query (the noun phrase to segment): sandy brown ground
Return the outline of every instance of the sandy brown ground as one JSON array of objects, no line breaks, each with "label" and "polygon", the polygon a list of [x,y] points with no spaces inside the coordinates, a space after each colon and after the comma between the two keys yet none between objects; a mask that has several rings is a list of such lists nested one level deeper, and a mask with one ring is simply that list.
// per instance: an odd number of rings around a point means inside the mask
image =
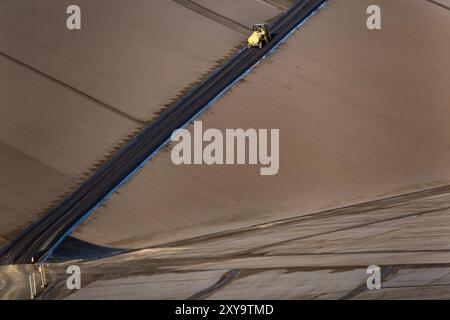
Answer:
[{"label": "sandy brown ground", "polygon": [[168,149],[162,152],[106,202],[74,235],[86,241],[111,246],[138,248],[284,218],[302,215],[450,183],[450,129],[448,125],[450,93],[450,52],[448,11],[427,1],[375,1],[383,7],[383,28],[379,32],[366,29],[366,7],[374,1],[332,1],[263,63],[217,102],[200,118],[205,128],[280,128],[280,173],[275,176],[261,177],[256,166],[173,166]]},{"label": "sandy brown ground", "polygon": [[38,214],[55,200],[81,181],[93,166],[111,151],[112,147],[123,139],[137,127],[135,123],[103,108],[71,91],[57,85],[53,82],[26,69],[0,56],[0,94],[1,98],[0,121],[0,200],[1,221],[0,226],[0,246],[8,240],[26,224],[31,222]]},{"label": "sandy brown ground", "polygon": [[[171,1],[162,0],[104,1],[78,1],[82,16],[82,31],[68,31],[66,27],[66,8],[72,1],[43,0],[39,1],[20,0],[0,2],[0,88],[1,93],[0,122],[0,177],[3,182],[0,187],[0,246],[9,240],[62,196],[80,183],[99,162],[110,156],[112,151],[180,93],[217,65],[217,61],[229,55],[245,39],[240,33]],[[280,11],[271,8],[257,11],[248,16],[248,24],[267,18],[270,10],[275,17]],[[256,1],[247,1],[246,8],[251,13],[253,8],[267,7]]]},{"label": "sandy brown ground", "polygon": [[[448,299],[450,280],[450,254],[449,239],[450,187],[442,188],[320,213],[213,235],[158,248],[153,248],[94,261],[69,261],[65,263],[51,263],[48,269],[51,286],[38,298],[43,299],[67,298],[72,299],[327,299]],[[65,268],[72,264],[80,265],[82,273],[82,290],[70,291],[65,286]],[[367,267],[374,264],[380,266],[382,271],[382,289],[375,291],[366,290]]]},{"label": "sandy brown ground", "polygon": [[[378,1],[384,9],[384,29],[373,34],[361,28],[365,18],[349,19],[363,12],[369,1],[334,0],[289,40],[283,47],[201,117],[207,127],[281,127],[281,171],[277,177],[259,177],[257,167],[173,167],[166,152],[161,154],[112,197],[76,234],[83,239],[111,245],[141,246],[206,234],[210,235],[192,240],[95,261],[75,261],[52,265],[55,281],[41,298],[102,299],[194,298],[201,299],[255,299],[274,298],[297,299],[449,298],[450,270],[449,232],[450,188],[445,188],[328,211],[321,210],[431,187],[449,184],[449,130],[447,125],[450,75],[447,12],[425,1]],[[73,292],[65,289],[65,266],[74,262],[82,267],[82,290]],[[365,286],[367,265],[376,264],[383,268],[382,291],[368,291]]]}]

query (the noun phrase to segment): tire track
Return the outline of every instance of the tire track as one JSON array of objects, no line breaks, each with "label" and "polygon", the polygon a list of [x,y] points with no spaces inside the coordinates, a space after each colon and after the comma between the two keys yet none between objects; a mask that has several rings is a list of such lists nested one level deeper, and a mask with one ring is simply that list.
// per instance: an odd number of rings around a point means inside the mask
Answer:
[{"label": "tire track", "polygon": [[201,300],[205,299],[221,289],[231,282],[235,279],[236,279],[239,273],[239,270],[233,269],[224,274],[220,279],[218,279],[220,280],[210,287],[203,290],[187,298],[187,300]]},{"label": "tire track", "polygon": [[445,9],[450,11],[450,7],[444,4],[439,2],[440,1],[434,0],[425,0],[428,1],[430,3]]},{"label": "tire track", "polygon": [[334,233],[356,229],[363,227],[374,225],[386,222],[394,221],[416,216],[432,214],[438,212],[448,210],[450,209],[450,206],[447,207],[423,211],[390,218],[355,225],[336,229],[329,231],[319,232],[319,233],[293,238],[257,247],[247,250],[240,254],[250,254],[256,251],[261,250],[280,245],[286,244],[290,242],[301,240],[308,239],[318,236],[328,235]]},{"label": "tire track", "polygon": [[[381,210],[399,206],[408,202],[420,200],[435,196],[444,195],[450,193],[450,185],[438,187],[390,197],[337,208],[289,218],[277,220],[256,224],[235,229],[218,232],[167,243],[150,247],[151,248],[160,248],[181,246],[193,244],[230,237],[236,235],[241,235],[260,230],[263,228],[270,228],[314,220],[345,216],[365,213],[376,210]],[[415,213],[416,216],[423,213]],[[443,210],[448,208],[441,208]]]},{"label": "tire track", "polygon": [[[332,251],[312,252],[290,253],[275,254],[271,254],[270,257],[280,256],[285,257],[294,256],[298,257],[305,256],[329,256],[334,255],[338,256],[343,255],[341,256],[348,255],[365,255],[394,254],[403,254],[418,253],[422,254],[431,253],[450,253],[450,249],[426,249],[420,250],[371,250],[349,251]],[[266,257],[268,255],[263,254],[255,254],[251,256]]]},{"label": "tire track", "polygon": [[245,35],[249,35],[249,33],[252,29],[244,25],[225,16],[219,14],[191,0],[171,0],[174,2],[182,6],[203,16],[221,24]]}]

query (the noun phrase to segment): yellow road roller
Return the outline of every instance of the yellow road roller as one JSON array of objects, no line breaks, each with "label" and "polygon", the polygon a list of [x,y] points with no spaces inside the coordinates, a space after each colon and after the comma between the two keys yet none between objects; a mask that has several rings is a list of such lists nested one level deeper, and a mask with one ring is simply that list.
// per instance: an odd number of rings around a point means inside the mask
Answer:
[{"label": "yellow road roller", "polygon": [[248,38],[248,48],[257,47],[261,48],[266,44],[270,42],[271,38],[271,36],[268,29],[269,28],[268,24],[257,24],[253,26],[253,31],[252,35]]}]

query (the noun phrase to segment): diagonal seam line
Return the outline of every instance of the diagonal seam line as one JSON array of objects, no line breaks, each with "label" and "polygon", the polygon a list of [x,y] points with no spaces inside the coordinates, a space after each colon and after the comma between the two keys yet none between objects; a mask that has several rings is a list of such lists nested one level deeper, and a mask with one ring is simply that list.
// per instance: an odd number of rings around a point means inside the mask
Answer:
[{"label": "diagonal seam line", "polygon": [[442,8],[446,9],[450,11],[450,7],[446,5],[435,0],[425,0],[428,2],[438,6]]},{"label": "diagonal seam line", "polygon": [[146,122],[140,119],[134,117],[126,113],[121,110],[106,103],[78,89],[38,69],[5,53],[0,51],[0,55],[9,60],[24,67],[29,70],[54,82],[63,87],[92,102],[101,107],[122,117],[142,125],[146,124]]}]

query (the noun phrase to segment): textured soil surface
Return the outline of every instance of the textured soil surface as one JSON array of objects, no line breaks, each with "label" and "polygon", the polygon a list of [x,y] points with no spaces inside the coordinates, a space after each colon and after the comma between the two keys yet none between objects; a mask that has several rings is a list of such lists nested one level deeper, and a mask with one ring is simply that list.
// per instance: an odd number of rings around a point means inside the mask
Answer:
[{"label": "textured soil surface", "polygon": [[[245,36],[231,27],[217,22],[174,1],[159,0],[149,1],[138,0],[126,1],[77,1],[81,9],[82,30],[70,31],[66,28],[66,9],[70,1],[40,0],[3,1],[0,5],[0,91],[2,97],[0,111],[0,177],[3,182],[0,187],[0,247],[11,239],[90,175],[100,162],[111,156],[113,151],[164,108],[242,45]],[[278,15],[282,11],[256,1],[245,1],[241,8],[253,13],[245,22],[249,25]],[[209,14],[213,13],[216,5],[212,5]],[[224,4],[220,8],[228,11]]]},{"label": "textured soil surface", "polygon": [[269,57],[197,119],[202,120],[204,128],[280,128],[280,173],[274,176],[259,176],[259,166],[175,166],[170,159],[170,147],[163,151],[122,187],[75,232],[75,236],[89,242],[116,247],[139,248],[289,217],[310,214],[320,211],[448,184],[450,180],[450,130],[448,125],[450,93],[450,45],[447,40],[450,32],[449,11],[426,1],[378,1],[383,11],[383,28],[379,31],[369,31],[365,26],[365,11],[370,1],[331,1]]}]

